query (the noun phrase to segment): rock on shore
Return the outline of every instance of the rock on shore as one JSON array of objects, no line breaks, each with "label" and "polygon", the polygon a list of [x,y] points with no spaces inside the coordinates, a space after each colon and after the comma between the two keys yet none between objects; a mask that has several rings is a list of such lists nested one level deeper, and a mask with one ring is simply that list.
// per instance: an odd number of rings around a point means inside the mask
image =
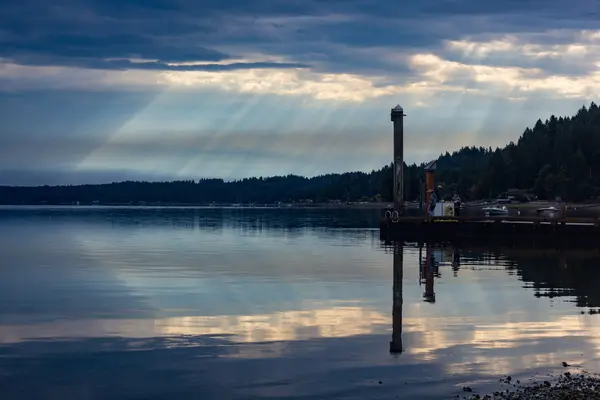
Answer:
[{"label": "rock on shore", "polygon": [[471,400],[476,399],[501,399],[524,400],[533,399],[584,400],[600,400],[600,375],[591,375],[584,372],[576,373],[566,372],[557,378],[552,379],[552,383],[548,380],[530,385],[519,384],[512,390],[508,389],[503,391],[498,391],[491,394],[483,395],[471,395],[462,398]]}]

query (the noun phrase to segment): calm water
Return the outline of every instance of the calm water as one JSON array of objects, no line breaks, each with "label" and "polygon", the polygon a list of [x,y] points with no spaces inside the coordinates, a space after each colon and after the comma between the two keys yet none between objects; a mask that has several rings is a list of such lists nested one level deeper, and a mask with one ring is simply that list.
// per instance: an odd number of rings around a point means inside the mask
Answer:
[{"label": "calm water", "polygon": [[274,398],[355,399],[452,398],[467,384],[479,392],[496,389],[503,374],[524,380],[562,369],[562,360],[599,372],[600,315],[588,312],[600,308],[599,251],[477,249],[380,243],[377,225],[377,211],[357,210],[331,211],[176,209],[0,208],[0,399],[172,399],[179,398],[216,399]]}]

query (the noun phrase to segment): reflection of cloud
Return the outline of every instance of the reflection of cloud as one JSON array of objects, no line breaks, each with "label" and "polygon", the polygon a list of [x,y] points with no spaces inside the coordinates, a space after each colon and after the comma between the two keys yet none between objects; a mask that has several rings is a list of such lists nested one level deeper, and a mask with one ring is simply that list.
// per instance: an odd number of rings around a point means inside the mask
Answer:
[{"label": "reflection of cloud", "polygon": [[[357,306],[344,306],[320,309],[293,311],[282,311],[266,314],[244,315],[189,316],[154,319],[96,319],[56,322],[34,326],[0,327],[2,342],[18,341],[24,338],[47,337],[90,337],[108,335],[116,335],[137,338],[143,337],[185,335],[234,335],[238,341],[245,342],[296,340],[312,337],[341,337],[374,333],[373,325],[391,324],[391,315]],[[540,322],[513,322],[498,324],[476,324],[475,318],[453,317],[404,317],[402,331],[418,333],[419,341],[406,350],[412,353],[426,355],[440,349],[465,344],[465,339],[472,346],[484,349],[500,349],[513,348],[521,342],[552,338],[590,336],[590,330],[600,332],[600,325],[589,326],[586,316],[563,316],[554,321]],[[452,326],[466,326],[473,325],[472,331],[462,329],[459,336],[452,337]]]},{"label": "reflection of cloud", "polygon": [[[10,325],[0,326],[0,344],[18,343],[25,340],[46,339],[87,338],[113,336],[141,339],[184,336],[231,336],[232,342],[251,343],[305,340],[317,338],[338,338],[383,333],[383,329],[376,328],[391,325],[391,315],[355,306],[317,309],[308,311],[284,311],[267,314],[245,315],[190,316],[155,319],[93,319],[67,320],[31,325]],[[600,325],[589,326],[584,316],[566,316],[547,322],[526,322],[499,324],[474,324],[472,330],[465,330],[463,326],[472,324],[475,320],[460,318],[411,317],[403,319],[403,334],[411,337],[405,351],[421,362],[435,362],[444,349],[455,348],[459,353],[464,345],[473,350],[456,358],[446,366],[449,374],[468,373],[476,364],[480,373],[496,375],[509,374],[521,369],[557,365],[562,361],[556,357],[561,348],[548,353],[546,347],[540,352],[518,350],[523,346],[535,346],[552,339],[580,337],[590,344],[596,354],[600,356],[600,340],[593,339],[600,336]],[[254,353],[247,347],[244,352],[235,353],[237,357],[252,357],[264,353],[259,345]],[[573,364],[581,361],[581,354],[574,354],[569,359]],[[463,325],[457,333],[450,327]],[[484,354],[477,351],[486,350]]]},{"label": "reflection of cloud", "polygon": [[[580,351],[569,350],[564,348],[560,348],[560,340],[553,346],[551,345],[542,349],[533,348],[526,350],[517,344],[514,348],[517,353],[507,353],[508,348],[499,353],[489,354],[472,354],[464,358],[466,361],[455,362],[448,365],[448,372],[459,374],[469,374],[476,368],[479,373],[483,375],[502,376],[512,375],[516,372],[531,369],[544,369],[550,366],[557,367],[568,357],[569,363],[576,365],[582,364],[585,360]],[[550,338],[544,337],[534,343],[541,344],[542,340]]]},{"label": "reflection of cloud", "polygon": [[[540,322],[530,321],[484,324],[476,322],[474,318],[450,318],[444,317],[404,318],[404,332],[416,333],[416,340],[407,347],[406,351],[417,356],[420,361],[435,361],[439,351],[447,348],[456,347],[458,352],[463,345],[475,350],[486,350],[485,354],[476,353],[467,355],[448,365],[449,373],[467,373],[473,369],[476,364],[480,373],[496,375],[510,374],[520,369],[558,365],[564,360],[556,358],[559,352],[564,353],[563,349],[556,348],[551,352],[547,352],[547,348],[535,352],[519,350],[522,346],[537,346],[552,339],[581,338],[591,345],[596,356],[600,355],[600,324],[584,316],[560,316],[553,320]],[[576,353],[569,358],[570,362],[575,363],[582,361],[581,353]],[[453,332],[452,326],[463,326],[458,332]],[[465,326],[472,326],[471,330],[465,328]]]},{"label": "reflection of cloud", "polygon": [[588,333],[582,317],[574,317],[564,316],[555,321],[541,322],[524,322],[486,325],[479,325],[477,329],[474,333],[472,343],[477,346],[488,348],[493,345],[496,348],[509,348],[515,346],[518,341],[569,336],[584,336]]},{"label": "reflection of cloud", "polygon": [[165,320],[165,325],[161,327],[161,334],[174,335],[189,332],[188,334],[234,334],[237,340],[244,342],[250,342],[292,340],[306,339],[308,337],[342,337],[373,333],[373,325],[388,323],[389,318],[381,313],[359,307],[335,307],[327,309],[319,309],[307,311],[285,311],[277,313],[264,315],[237,316],[193,317],[174,318]]},{"label": "reflection of cloud", "polygon": [[351,336],[374,333],[374,326],[388,323],[389,317],[378,312],[359,307],[334,307],[307,311],[283,311],[270,314],[245,315],[196,316],[175,317],[151,320],[147,319],[96,319],[52,322],[34,325],[0,326],[0,343],[14,343],[29,339],[52,338],[84,338],[108,336],[120,336],[132,338],[150,338],[160,336],[199,335],[233,335],[235,341],[250,343],[269,341],[288,341],[319,337],[329,338]]}]

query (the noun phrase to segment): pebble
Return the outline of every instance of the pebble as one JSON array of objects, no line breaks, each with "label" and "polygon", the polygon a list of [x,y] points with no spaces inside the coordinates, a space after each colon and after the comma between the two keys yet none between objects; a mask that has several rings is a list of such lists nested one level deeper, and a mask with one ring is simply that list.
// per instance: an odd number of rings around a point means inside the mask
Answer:
[{"label": "pebble", "polygon": [[[559,376],[554,383],[546,380],[541,383],[536,383],[532,385],[519,385],[515,390],[511,391],[507,390],[502,392],[497,391],[492,394],[481,396],[464,397],[471,400],[477,399],[496,400],[502,399],[519,400],[538,399],[561,400],[600,400],[600,375],[589,375],[584,372],[576,375],[569,372],[566,372]],[[505,381],[509,381],[508,376]]]}]

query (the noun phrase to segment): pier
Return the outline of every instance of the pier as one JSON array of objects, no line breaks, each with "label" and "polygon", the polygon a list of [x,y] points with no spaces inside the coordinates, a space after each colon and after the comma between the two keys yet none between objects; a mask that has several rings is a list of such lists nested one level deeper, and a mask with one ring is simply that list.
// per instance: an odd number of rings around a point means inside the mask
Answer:
[{"label": "pier", "polygon": [[550,221],[544,218],[524,217],[439,217],[429,220],[417,217],[400,217],[394,221],[383,216],[380,227],[380,239],[385,240],[398,240],[414,242],[436,241],[455,244],[479,244],[492,242],[512,247],[528,246],[577,247],[600,247],[600,227],[598,220],[586,219],[567,219]]},{"label": "pier", "polygon": [[[380,235],[382,240],[403,240],[420,242],[433,240],[445,242],[503,242],[508,245],[517,246],[522,243],[529,245],[556,246],[563,244],[600,247],[600,218],[568,218],[565,207],[545,212],[543,216],[508,215],[508,210],[491,208],[489,214],[482,212],[477,215],[461,215],[463,207],[455,209],[453,202],[439,202],[429,211],[436,188],[435,181],[436,160],[432,161],[425,165],[422,193],[423,206],[419,216],[408,215],[404,200],[403,179],[403,120],[405,116],[403,108],[399,105],[391,109],[391,120],[394,124],[394,206],[381,210],[380,223]],[[493,215],[496,210],[503,215]]]}]

